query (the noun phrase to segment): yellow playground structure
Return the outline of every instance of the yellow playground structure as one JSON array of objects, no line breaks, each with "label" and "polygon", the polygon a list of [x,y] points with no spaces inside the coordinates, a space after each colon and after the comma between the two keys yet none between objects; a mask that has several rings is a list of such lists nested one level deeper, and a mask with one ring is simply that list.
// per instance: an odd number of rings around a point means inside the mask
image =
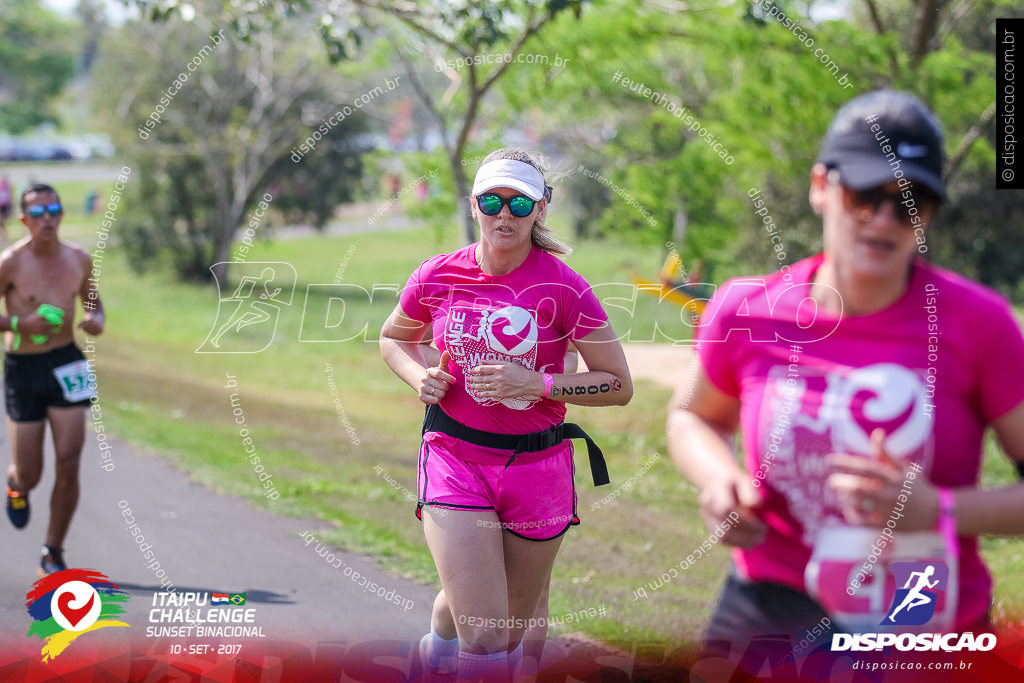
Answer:
[{"label": "yellow playground structure", "polygon": [[668,300],[677,305],[688,310],[695,318],[699,317],[714,291],[714,286],[700,281],[703,269],[703,262],[699,259],[693,269],[688,275],[684,272],[681,259],[677,251],[673,250],[668,254],[659,274],[659,282],[654,282],[638,277],[634,277],[634,283],[641,290],[662,300]]}]

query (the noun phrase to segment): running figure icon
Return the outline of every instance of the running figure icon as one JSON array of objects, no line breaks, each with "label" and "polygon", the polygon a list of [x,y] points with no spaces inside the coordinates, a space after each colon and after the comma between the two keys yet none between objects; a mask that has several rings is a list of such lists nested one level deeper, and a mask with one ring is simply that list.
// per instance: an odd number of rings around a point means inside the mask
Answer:
[{"label": "running figure icon", "polygon": [[[935,565],[928,565],[924,571],[911,573],[908,578],[903,588],[910,589],[901,603],[887,618],[890,622],[895,623],[895,617],[905,606],[908,612],[915,607],[928,604],[934,600],[934,594],[925,593],[924,589],[935,588],[941,582],[937,577],[933,583],[928,580],[935,574]],[[917,577],[915,586],[910,585],[915,582],[915,577]]]},{"label": "running figure icon", "polygon": [[[261,323],[271,319],[273,311],[278,307],[263,302],[286,303],[278,301],[276,297],[282,292],[282,288],[278,287],[271,291],[269,286],[273,281],[276,273],[274,269],[268,266],[264,269],[259,277],[246,276],[241,279],[233,295],[229,298],[221,301],[237,301],[238,305],[235,311],[210,340],[211,345],[220,348],[220,339],[224,334],[233,328],[236,333],[251,325]],[[262,285],[262,292],[258,293],[257,285]],[[268,306],[271,310],[266,310],[263,306]]]}]

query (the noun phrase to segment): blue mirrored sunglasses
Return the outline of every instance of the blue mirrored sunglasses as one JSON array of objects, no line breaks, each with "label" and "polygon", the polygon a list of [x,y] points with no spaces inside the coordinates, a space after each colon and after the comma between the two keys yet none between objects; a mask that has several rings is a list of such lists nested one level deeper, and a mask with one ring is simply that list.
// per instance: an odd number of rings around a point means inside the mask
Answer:
[{"label": "blue mirrored sunglasses", "polygon": [[61,203],[52,203],[46,206],[38,205],[28,207],[27,211],[27,215],[33,218],[38,218],[43,217],[44,213],[48,213],[52,216],[57,216],[63,213],[63,209]]}]

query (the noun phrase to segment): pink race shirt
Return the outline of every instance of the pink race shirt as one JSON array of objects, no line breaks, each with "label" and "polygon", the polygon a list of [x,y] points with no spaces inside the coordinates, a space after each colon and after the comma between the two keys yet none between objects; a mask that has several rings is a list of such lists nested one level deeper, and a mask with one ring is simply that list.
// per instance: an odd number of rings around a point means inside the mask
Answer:
[{"label": "pink race shirt", "polygon": [[440,404],[443,410],[456,420],[473,428],[497,433],[518,434],[545,430],[563,421],[566,411],[565,403],[530,396],[497,400],[482,399],[467,390],[465,378],[474,366],[510,361],[537,372],[563,373],[565,356],[569,342],[581,339],[607,322],[607,316],[586,280],[555,256],[534,247],[521,265],[506,275],[495,276],[483,273],[475,258],[476,243],[450,254],[437,256],[423,262],[410,277],[400,297],[400,306],[407,317],[432,325],[432,337],[437,348],[450,354],[449,372],[457,379]]},{"label": "pink race shirt", "polygon": [[[826,481],[825,457],[831,453],[870,454],[869,434],[877,427],[885,428],[887,453],[916,465],[932,484],[949,487],[978,486],[985,426],[1024,401],[1024,339],[1006,300],[981,285],[919,259],[914,262],[907,292],[887,309],[865,316],[841,316],[819,310],[808,294],[822,254],[793,264],[789,281],[778,273],[767,277],[735,279],[723,284],[702,316],[698,352],[705,372],[719,390],[740,400],[745,464],[764,498],[759,514],[769,529],[765,542],[753,549],[733,551],[738,570],[752,580],[776,582],[813,594],[829,609],[850,615],[888,609],[894,579],[885,571],[862,568],[870,551],[840,547],[862,536],[878,540],[879,530],[847,526]],[[991,579],[981,559],[976,537],[961,537],[959,557],[947,563],[955,569],[936,609],[941,612],[948,597],[950,624],[964,626],[984,617],[991,601]],[[866,583],[852,598],[846,589],[852,584]],[[895,544],[881,548],[880,568]]]}]

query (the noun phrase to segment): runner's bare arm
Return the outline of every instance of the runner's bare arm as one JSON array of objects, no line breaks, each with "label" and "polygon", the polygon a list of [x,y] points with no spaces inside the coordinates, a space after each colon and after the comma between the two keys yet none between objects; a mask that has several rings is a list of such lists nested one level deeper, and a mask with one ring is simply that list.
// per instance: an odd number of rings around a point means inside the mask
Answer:
[{"label": "runner's bare arm", "polygon": [[[610,324],[589,333],[584,339],[574,342],[587,364],[589,372],[552,374],[553,383],[548,399],[587,406],[626,405],[632,397],[632,385],[629,370],[620,344]],[[543,395],[545,388],[542,372],[531,370],[512,362],[490,361],[486,364],[475,366],[467,377],[468,386],[479,398],[496,399]]]},{"label": "runner's bare arm", "polygon": [[588,372],[578,373],[567,369],[566,373],[553,375],[554,382],[549,399],[584,406],[627,405],[633,394],[631,376],[622,347],[610,323],[591,332],[581,339],[574,341],[573,345],[586,364]]},{"label": "runner's bare arm", "polygon": [[88,334],[95,335],[101,334],[105,326],[105,312],[98,292],[97,281],[94,277],[92,260],[88,253],[83,251],[82,255],[85,271],[79,292],[79,295],[83,309],[83,319],[77,326]]},{"label": "runner's bare arm", "polygon": [[4,298],[6,315],[0,316],[0,331],[7,331],[11,330],[11,317],[6,309],[7,302],[6,298],[13,281],[14,258],[12,250],[13,249],[9,248],[0,253],[0,298]]},{"label": "runner's bare arm", "polygon": [[734,449],[734,437],[739,425],[740,401],[720,391],[708,378],[695,354],[690,368],[669,404],[667,423],[667,448],[679,471],[700,489],[699,499],[701,514],[708,529],[715,529],[734,512],[740,515],[739,523],[727,526],[728,530],[722,538],[725,543],[744,548],[757,546],[764,538],[766,527],[751,511],[762,501],[750,477],[737,462]]},{"label": "runner's bare arm", "polygon": [[420,342],[420,346],[427,366],[437,366],[439,362],[441,354],[439,350],[434,346],[429,339],[425,339]]},{"label": "runner's bare arm", "polygon": [[419,392],[419,399],[426,404],[438,403],[455,379],[440,366],[442,359],[447,366],[447,354],[439,355],[436,350],[429,351],[428,341],[424,341],[430,325],[407,317],[399,304],[385,322],[381,330],[380,345],[382,357],[396,375]]},{"label": "runner's bare arm", "polygon": [[428,330],[428,325],[408,317],[400,307],[397,305],[382,327],[380,339],[380,346],[382,357],[395,374],[412,387],[416,388],[423,371],[429,364],[424,355],[424,350],[421,344]]},{"label": "runner's bare arm", "polygon": [[[9,331],[12,327],[12,318],[9,299],[16,275],[18,257],[14,252],[14,246],[0,254],[0,297],[4,298],[7,316],[0,316],[0,331]],[[25,334],[48,334],[53,325],[35,311],[23,314],[15,314],[17,318],[17,332]]]},{"label": "runner's bare arm", "polygon": [[734,436],[738,428],[740,407],[740,401],[720,391],[709,379],[695,353],[690,367],[670,402],[667,421],[667,443],[668,449],[679,471],[701,490],[716,479],[743,477],[749,479],[737,462],[734,450]]},{"label": "runner's bare arm", "polygon": [[[1006,486],[988,489],[972,488],[961,488],[953,489],[955,500],[955,512],[958,534],[970,536],[984,534],[1015,536],[1024,536],[1024,481]],[[1024,402],[1022,402],[992,423],[995,434],[1006,455],[1014,462],[1024,462]]]},{"label": "runner's bare arm", "polygon": [[570,345],[566,353],[564,361],[564,372],[567,374],[573,374],[577,372],[579,361],[579,354],[575,346],[570,343]]}]

